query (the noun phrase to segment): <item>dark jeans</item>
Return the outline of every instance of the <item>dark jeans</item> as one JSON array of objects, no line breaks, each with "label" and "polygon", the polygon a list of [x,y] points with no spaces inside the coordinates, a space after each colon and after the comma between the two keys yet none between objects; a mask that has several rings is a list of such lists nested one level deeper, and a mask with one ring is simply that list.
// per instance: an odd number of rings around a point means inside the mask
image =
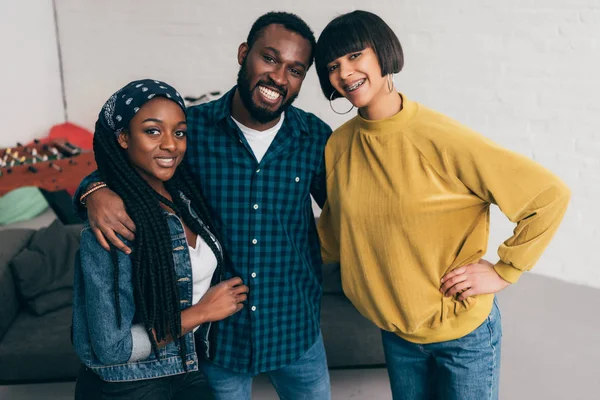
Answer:
[{"label": "dark jeans", "polygon": [[146,380],[121,382],[105,382],[91,370],[82,365],[77,379],[75,391],[75,400],[105,400],[112,399],[135,400],[182,400],[186,399],[201,400],[213,400],[214,398],[204,375],[200,371]]}]

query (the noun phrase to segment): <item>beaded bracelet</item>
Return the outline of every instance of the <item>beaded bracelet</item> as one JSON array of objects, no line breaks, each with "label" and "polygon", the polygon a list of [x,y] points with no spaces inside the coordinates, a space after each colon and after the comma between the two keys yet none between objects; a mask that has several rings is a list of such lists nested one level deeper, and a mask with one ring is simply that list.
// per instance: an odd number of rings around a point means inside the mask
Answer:
[{"label": "beaded bracelet", "polygon": [[80,196],[80,203],[85,206],[86,204],[85,199],[92,193],[102,188],[108,187],[106,186],[108,185],[104,182],[97,182],[93,184],[92,184],[85,193]]}]

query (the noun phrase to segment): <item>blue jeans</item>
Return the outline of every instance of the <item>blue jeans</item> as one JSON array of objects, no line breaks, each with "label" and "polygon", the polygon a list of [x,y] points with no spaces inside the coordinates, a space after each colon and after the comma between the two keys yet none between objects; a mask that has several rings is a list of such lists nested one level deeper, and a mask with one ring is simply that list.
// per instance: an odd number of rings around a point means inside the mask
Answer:
[{"label": "blue jeans", "polygon": [[[329,373],[327,367],[326,356],[322,338],[320,334],[314,345],[299,359],[293,363],[281,368],[267,373],[281,400],[331,400]],[[209,384],[213,390],[216,400],[251,400],[252,381],[253,375],[235,372],[215,365],[205,360],[200,362],[200,367],[206,376]]]},{"label": "blue jeans", "polygon": [[498,400],[501,340],[502,333],[500,313],[495,299],[492,310],[486,320],[476,329],[469,334],[461,338],[444,342],[421,345],[409,342],[390,332],[382,331],[383,344],[393,396],[393,400],[423,400],[428,399],[451,400]]}]

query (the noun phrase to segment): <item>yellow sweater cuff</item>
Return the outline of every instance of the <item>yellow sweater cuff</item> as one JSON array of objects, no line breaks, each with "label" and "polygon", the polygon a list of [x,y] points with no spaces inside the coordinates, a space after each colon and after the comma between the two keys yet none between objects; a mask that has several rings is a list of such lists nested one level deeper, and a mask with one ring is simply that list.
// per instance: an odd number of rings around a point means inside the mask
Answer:
[{"label": "yellow sweater cuff", "polygon": [[505,263],[501,261],[497,261],[499,262],[494,266],[495,271],[499,274],[501,278],[510,283],[516,283],[524,271],[518,269],[511,265]]}]

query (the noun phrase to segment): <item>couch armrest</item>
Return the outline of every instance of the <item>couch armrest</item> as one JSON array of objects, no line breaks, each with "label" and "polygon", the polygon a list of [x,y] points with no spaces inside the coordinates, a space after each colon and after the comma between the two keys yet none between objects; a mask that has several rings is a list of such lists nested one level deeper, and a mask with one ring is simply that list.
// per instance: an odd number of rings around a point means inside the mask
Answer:
[{"label": "couch armrest", "polygon": [[0,341],[16,317],[21,307],[12,272],[9,266],[12,259],[17,254],[28,244],[35,230],[29,229],[9,229],[0,232]]}]

